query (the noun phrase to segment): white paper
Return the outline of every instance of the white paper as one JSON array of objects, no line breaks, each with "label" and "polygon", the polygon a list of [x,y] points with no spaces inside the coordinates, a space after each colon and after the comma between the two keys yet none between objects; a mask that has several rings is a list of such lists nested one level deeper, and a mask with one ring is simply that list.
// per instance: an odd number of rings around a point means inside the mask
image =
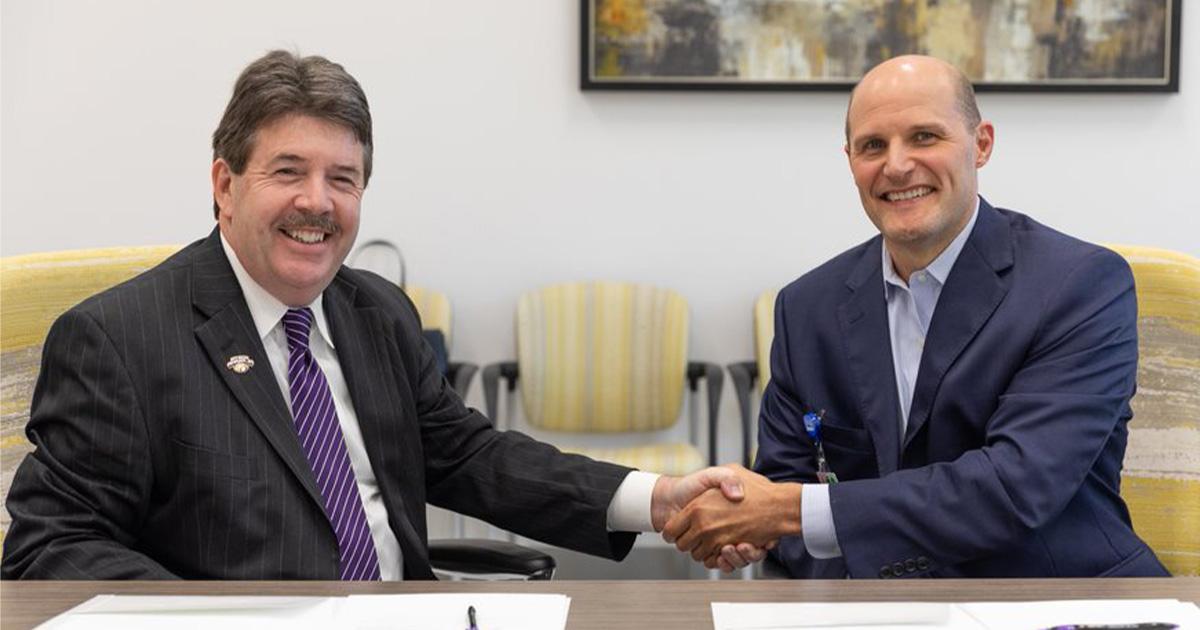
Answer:
[{"label": "white paper", "polygon": [[350,596],[342,610],[342,622],[353,620],[356,630],[464,630],[467,626],[467,610],[469,606],[475,606],[479,628],[486,630],[564,630],[569,610],[570,598],[557,594],[454,593],[450,594],[374,595]]},{"label": "white paper", "polygon": [[1079,600],[961,604],[964,610],[982,623],[987,630],[1023,630],[1051,628],[1055,626],[1077,624],[1109,624],[1159,622],[1176,624],[1182,630],[1200,630],[1200,609],[1195,604],[1164,599],[1160,600]]},{"label": "white paper", "polygon": [[1193,603],[1164,600],[1090,600],[1034,601],[946,604],[910,603],[766,603],[758,604],[712,603],[714,630],[778,630],[824,628],[844,630],[1040,630],[1075,624],[1125,624],[1155,622],[1176,624],[1182,630],[1200,630],[1200,609]]},{"label": "white paper", "polygon": [[99,595],[39,626],[38,630],[160,630],[165,627],[174,630],[326,630],[334,626],[342,599],[317,597],[236,597],[214,596],[131,596]]},{"label": "white paper", "polygon": [[945,603],[879,602],[807,603],[766,603],[758,604],[713,602],[712,609],[715,630],[784,630],[806,628],[834,628],[841,630],[981,630],[982,626],[954,605]]},{"label": "white paper", "polygon": [[479,626],[488,630],[564,630],[569,612],[570,598],[559,594],[456,593],[417,595],[370,595],[342,597],[132,596],[99,595],[39,626],[39,630],[258,630],[463,630],[467,627],[467,608],[474,605]]}]

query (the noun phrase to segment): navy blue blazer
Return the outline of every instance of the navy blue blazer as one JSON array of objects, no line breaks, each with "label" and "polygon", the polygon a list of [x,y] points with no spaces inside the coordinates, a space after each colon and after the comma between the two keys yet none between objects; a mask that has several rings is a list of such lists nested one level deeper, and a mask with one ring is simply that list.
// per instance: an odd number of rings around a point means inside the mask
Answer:
[{"label": "navy blue blazer", "polygon": [[1027,216],[981,203],[977,223],[949,274],[930,323],[905,435],[900,435],[899,405],[891,349],[878,236],[844,253],[785,287],[777,297],[770,379],[763,396],[756,470],[775,480],[815,482],[815,450],[801,423],[806,410],[825,409],[822,439],[829,464],[842,482],[830,487],[831,509],[842,558],[820,562],[807,555],[801,538],[785,538],[771,556],[794,577],[1046,577],[1168,575],[1151,550],[1136,535],[1118,491],[1137,365],[1136,303],[1132,273],[1121,256],[1040,225]]}]

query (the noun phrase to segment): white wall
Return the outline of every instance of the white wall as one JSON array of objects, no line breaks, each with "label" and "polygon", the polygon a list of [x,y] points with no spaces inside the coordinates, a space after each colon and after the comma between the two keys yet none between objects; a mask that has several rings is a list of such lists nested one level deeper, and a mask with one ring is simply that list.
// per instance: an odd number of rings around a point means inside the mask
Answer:
[{"label": "white wall", "polygon": [[[275,46],[322,54],[344,64],[362,83],[374,108],[376,173],[366,194],[361,238],[386,237],[400,243],[409,261],[410,281],[448,291],[456,308],[456,357],[484,363],[512,356],[512,309],[518,292],[549,282],[591,278],[634,279],[678,288],[691,302],[694,356],[723,363],[751,356],[751,301],[761,289],[778,286],[874,233],[862,212],[840,148],[845,94],[582,93],[578,88],[578,1],[523,2],[411,0],[401,2],[167,1],[4,0],[2,11],[0,254],[10,255],[50,249],[192,241],[210,231],[210,138],[238,71],[252,59]],[[1184,12],[1181,93],[1169,95],[982,95],[981,108],[997,125],[998,148],[981,177],[985,197],[1087,239],[1148,244],[1200,254],[1200,53],[1200,9]],[[733,431],[734,409],[727,405],[724,424]],[[722,450],[726,459],[736,457],[736,440]]]}]

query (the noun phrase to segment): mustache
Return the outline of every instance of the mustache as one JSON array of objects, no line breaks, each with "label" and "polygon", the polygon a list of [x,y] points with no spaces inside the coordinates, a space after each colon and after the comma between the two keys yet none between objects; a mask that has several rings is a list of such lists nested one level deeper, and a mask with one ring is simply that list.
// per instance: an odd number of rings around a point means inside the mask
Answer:
[{"label": "mustache", "polygon": [[333,219],[326,215],[318,215],[295,212],[288,215],[281,219],[277,225],[278,229],[286,230],[309,229],[321,230],[331,234],[336,234],[341,232],[341,228]]}]

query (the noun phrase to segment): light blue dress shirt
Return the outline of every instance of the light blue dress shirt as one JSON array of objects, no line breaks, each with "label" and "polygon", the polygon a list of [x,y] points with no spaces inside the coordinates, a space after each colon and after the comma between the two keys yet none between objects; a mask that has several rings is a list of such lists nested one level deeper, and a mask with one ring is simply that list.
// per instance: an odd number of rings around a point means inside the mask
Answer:
[{"label": "light blue dress shirt", "polygon": [[[905,435],[916,380],[927,332],[943,286],[976,221],[979,203],[978,197],[968,224],[927,267],[911,273],[907,284],[896,272],[885,243],[882,248],[882,269],[894,368],[900,404],[899,435]],[[801,506],[802,533],[806,549],[813,558],[823,559],[842,556],[836,537],[827,484],[803,484]]]}]

